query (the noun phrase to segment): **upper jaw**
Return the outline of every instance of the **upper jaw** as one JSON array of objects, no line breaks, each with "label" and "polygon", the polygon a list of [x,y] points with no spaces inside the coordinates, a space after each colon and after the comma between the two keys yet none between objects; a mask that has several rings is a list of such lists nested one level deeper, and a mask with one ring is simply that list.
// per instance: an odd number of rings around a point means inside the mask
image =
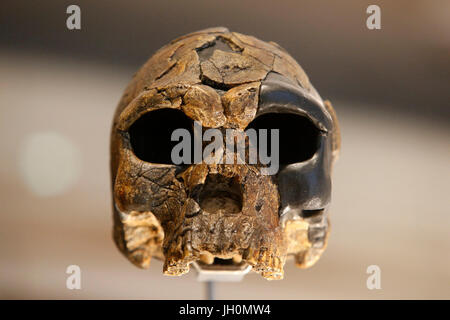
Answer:
[{"label": "upper jaw", "polygon": [[239,277],[252,269],[267,279],[283,279],[283,268],[286,256],[286,252],[280,227],[272,230],[258,223],[257,219],[251,219],[242,215],[226,216],[219,214],[202,213],[190,219],[192,220],[185,232],[181,231],[167,243],[169,245],[165,249],[165,258],[164,273],[168,275],[181,275],[189,271],[189,265],[193,264],[200,274],[213,274],[227,277],[232,275]]}]

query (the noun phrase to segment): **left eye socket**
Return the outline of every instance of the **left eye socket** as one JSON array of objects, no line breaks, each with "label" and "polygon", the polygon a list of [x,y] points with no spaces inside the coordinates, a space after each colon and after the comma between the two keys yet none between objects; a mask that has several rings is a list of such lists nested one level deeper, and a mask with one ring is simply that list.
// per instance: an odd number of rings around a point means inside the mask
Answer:
[{"label": "left eye socket", "polygon": [[172,148],[179,142],[175,141],[171,141],[171,136],[174,130],[179,129],[185,129],[189,131],[192,138],[193,134],[193,121],[185,115],[182,111],[174,109],[159,109],[147,113],[143,115],[132,124],[128,131],[130,138],[130,142],[135,156],[144,161],[159,164],[173,164],[171,157]]},{"label": "left eye socket", "polygon": [[[268,129],[268,134],[270,137],[270,129],[279,129],[279,161],[280,165],[285,165],[302,162],[311,159],[318,149],[320,145],[320,131],[310,119],[300,115],[288,113],[267,113],[259,116],[250,123],[246,129],[252,128],[256,130],[261,129]],[[272,155],[270,143],[268,144],[268,153]]]}]

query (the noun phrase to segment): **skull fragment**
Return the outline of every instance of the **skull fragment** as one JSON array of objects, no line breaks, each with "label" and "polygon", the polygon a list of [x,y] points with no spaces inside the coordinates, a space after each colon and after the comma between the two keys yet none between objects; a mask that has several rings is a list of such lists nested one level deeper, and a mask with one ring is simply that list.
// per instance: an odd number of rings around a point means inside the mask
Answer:
[{"label": "skull fragment", "polygon": [[[136,74],[124,93],[115,113],[111,137],[111,163],[114,221],[114,239],[121,252],[133,263],[142,268],[148,268],[152,257],[164,260],[163,272],[167,275],[181,275],[188,272],[191,264],[224,272],[251,269],[267,279],[282,279],[286,257],[293,257],[297,266],[304,268],[312,266],[325,250],[329,233],[328,211],[331,191],[331,168],[340,148],[340,135],[335,113],[330,103],[322,100],[297,62],[279,45],[220,28],[215,28],[188,34],[173,41],[156,52]],[[263,175],[256,164],[209,164],[202,161],[187,165],[175,165],[171,159],[172,142],[171,135],[175,129],[183,128],[192,132],[194,120],[205,128],[230,129],[241,131],[251,128],[260,129],[279,129],[279,171],[274,175]]]}]

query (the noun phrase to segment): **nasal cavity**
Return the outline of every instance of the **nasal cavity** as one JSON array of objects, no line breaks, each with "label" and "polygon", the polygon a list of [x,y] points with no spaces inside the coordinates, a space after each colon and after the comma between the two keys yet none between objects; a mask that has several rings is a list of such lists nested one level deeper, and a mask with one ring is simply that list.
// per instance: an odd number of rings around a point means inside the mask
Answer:
[{"label": "nasal cavity", "polygon": [[208,213],[218,213],[229,214],[238,213],[242,211],[243,194],[241,185],[239,183],[237,177],[228,177],[218,174],[207,175],[205,182],[199,196],[199,203],[201,208]]}]

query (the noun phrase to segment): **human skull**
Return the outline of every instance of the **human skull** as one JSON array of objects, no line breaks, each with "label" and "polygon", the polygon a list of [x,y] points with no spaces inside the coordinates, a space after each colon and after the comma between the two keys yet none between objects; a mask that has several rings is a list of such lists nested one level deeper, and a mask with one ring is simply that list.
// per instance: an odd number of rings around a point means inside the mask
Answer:
[{"label": "human skull", "polygon": [[[114,218],[114,239],[119,249],[131,262],[142,268],[148,268],[152,257],[164,260],[163,273],[169,275],[181,275],[187,273],[192,263],[204,268],[211,267],[224,272],[250,268],[267,279],[282,279],[286,257],[293,256],[298,267],[305,268],[314,264],[325,249],[329,233],[328,214],[331,190],[331,167],[339,151],[340,137],[336,115],[330,103],[322,100],[311,84],[304,71],[288,53],[276,43],[263,41],[222,28],[212,28],[189,34],[172,41],[154,54],[136,74],[124,93],[115,113],[111,137],[111,164]],[[276,175],[262,175],[257,165],[243,164],[209,164],[202,162],[189,165],[174,165],[170,158],[172,146],[171,133],[179,127],[192,131],[192,121],[197,121],[205,128],[232,129],[243,132],[246,128],[278,128],[280,132],[280,169]]]}]

